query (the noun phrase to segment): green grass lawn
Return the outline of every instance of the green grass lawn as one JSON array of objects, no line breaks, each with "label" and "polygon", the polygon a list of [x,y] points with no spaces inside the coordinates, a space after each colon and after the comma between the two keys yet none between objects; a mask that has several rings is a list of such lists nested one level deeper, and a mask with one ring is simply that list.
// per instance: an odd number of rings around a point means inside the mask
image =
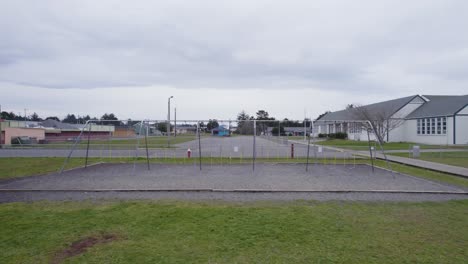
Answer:
[{"label": "green grass lawn", "polygon": [[[468,188],[468,179],[466,178],[456,176],[449,174],[434,171],[415,167],[405,165],[397,163],[390,163],[392,170],[405,174],[414,176],[443,183],[446,183],[461,187]],[[382,160],[375,160],[375,165],[384,168],[388,168],[386,162]],[[367,163],[371,163],[368,160]]]},{"label": "green grass lawn", "polygon": [[[368,150],[368,142],[366,141],[342,140],[340,139],[330,139],[332,140],[321,141],[315,143],[324,146],[331,146],[339,148],[349,149],[356,150]],[[422,149],[437,149],[441,146],[431,145],[427,145],[415,143],[407,142],[391,142],[389,143],[385,143],[384,146],[385,150],[409,150],[414,145],[418,145]],[[375,146],[379,149],[375,142],[371,142],[371,146]],[[449,146],[444,146],[445,149]]]},{"label": "green grass lawn", "polygon": [[[0,263],[97,263],[380,263],[466,263],[468,259],[468,200],[436,203],[368,203],[346,202],[259,202],[253,203],[144,201],[122,202],[45,202],[0,204]],[[69,249],[90,237],[112,237],[116,240],[96,244],[77,253]]]},{"label": "green grass lawn", "polygon": [[[457,151],[455,152],[421,152],[419,159],[434,162],[457,166],[468,168],[468,151]],[[388,153],[392,155],[411,158],[411,156],[407,153]]]}]

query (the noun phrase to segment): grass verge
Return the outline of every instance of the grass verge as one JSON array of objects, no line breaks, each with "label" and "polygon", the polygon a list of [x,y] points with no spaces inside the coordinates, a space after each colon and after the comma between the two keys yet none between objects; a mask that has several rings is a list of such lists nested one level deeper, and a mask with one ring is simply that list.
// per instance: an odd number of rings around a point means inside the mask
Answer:
[{"label": "grass verge", "polygon": [[[455,151],[453,152],[421,152],[419,159],[427,161],[440,163],[450,165],[463,167],[468,168],[468,151]],[[411,158],[408,153],[389,153],[389,155],[393,155],[402,157]]]},{"label": "grass verge", "polygon": [[[295,263],[465,263],[468,258],[468,200],[437,203],[367,203],[345,202],[297,202],[277,203],[259,202],[255,203],[197,202],[145,201],[123,202],[45,202],[0,204],[0,263],[47,263],[55,261],[58,255],[67,263]],[[95,243],[79,254],[59,255],[90,237],[107,237],[113,236],[119,238],[105,243]]]},{"label": "grass verge", "polygon": [[[355,150],[368,150],[369,144],[367,141],[344,140],[340,139],[330,139],[332,140],[320,141],[316,142],[316,144],[326,146]],[[428,145],[409,142],[389,142],[384,145],[385,150],[409,150],[414,145],[418,145],[422,149],[438,149],[441,147],[437,145]],[[372,141],[370,145],[378,148],[379,149],[376,145],[376,142]],[[455,146],[444,146],[444,148],[458,148]]]},{"label": "grass verge", "polygon": [[[431,180],[437,181],[442,183],[446,183],[461,187],[468,188],[468,179],[461,177],[439,172],[410,166],[397,163],[390,163],[392,170],[405,174],[414,176],[426,179]],[[387,168],[386,162],[382,160],[376,160],[374,164],[378,166],[383,168]],[[366,161],[369,163],[370,165],[370,161]]]}]

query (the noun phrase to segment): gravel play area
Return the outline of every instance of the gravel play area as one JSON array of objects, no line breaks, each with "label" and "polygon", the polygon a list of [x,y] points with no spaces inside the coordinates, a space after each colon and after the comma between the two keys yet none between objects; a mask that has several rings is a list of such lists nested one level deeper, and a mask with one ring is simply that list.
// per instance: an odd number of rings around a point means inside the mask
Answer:
[{"label": "gravel play area", "polygon": [[459,187],[439,183],[416,177],[400,174],[377,168],[372,172],[370,165],[322,165],[312,164],[306,173],[304,164],[257,164],[254,172],[251,165],[207,165],[200,171],[196,165],[171,165],[151,164],[151,170],[147,169],[146,164],[100,164],[84,168],[67,171],[62,174],[51,174],[4,181],[0,182],[0,202],[19,200],[52,199],[121,198],[125,199],[164,198],[176,199],[181,198],[243,200],[269,199],[278,200],[303,199],[320,199],[409,200],[467,199],[466,191]]}]

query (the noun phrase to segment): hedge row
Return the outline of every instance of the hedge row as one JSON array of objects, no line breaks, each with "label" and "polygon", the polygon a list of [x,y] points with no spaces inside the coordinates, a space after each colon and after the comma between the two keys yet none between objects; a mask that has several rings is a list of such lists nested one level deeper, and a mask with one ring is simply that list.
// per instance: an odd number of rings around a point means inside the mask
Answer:
[{"label": "hedge row", "polygon": [[322,134],[321,133],[319,134],[318,135],[319,138],[323,138],[336,139],[347,139],[348,137],[347,133],[343,132],[337,132],[339,133]]}]

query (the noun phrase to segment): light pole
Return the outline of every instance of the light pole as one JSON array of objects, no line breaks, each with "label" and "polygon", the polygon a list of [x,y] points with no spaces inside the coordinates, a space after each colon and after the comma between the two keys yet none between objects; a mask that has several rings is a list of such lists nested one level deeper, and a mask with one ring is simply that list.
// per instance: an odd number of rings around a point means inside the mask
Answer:
[{"label": "light pole", "polygon": [[172,96],[171,95],[168,99],[168,112],[167,123],[167,127],[168,143],[168,148],[170,145],[170,100],[174,97]]}]

